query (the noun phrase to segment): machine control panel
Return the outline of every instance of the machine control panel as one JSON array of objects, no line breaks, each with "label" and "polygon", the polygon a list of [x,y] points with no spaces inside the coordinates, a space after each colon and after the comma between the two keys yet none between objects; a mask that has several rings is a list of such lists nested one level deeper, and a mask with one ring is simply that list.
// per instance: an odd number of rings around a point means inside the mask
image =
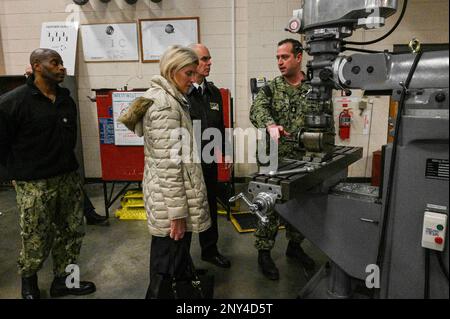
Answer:
[{"label": "machine control panel", "polygon": [[422,247],[430,249],[439,251],[443,251],[445,246],[445,242],[447,225],[447,214],[434,212],[430,211],[425,211],[424,218],[422,238]]}]

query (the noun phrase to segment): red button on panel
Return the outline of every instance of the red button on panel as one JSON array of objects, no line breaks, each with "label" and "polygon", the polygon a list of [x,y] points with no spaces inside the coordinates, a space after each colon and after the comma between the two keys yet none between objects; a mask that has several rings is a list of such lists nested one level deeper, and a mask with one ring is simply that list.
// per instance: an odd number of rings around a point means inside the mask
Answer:
[{"label": "red button on panel", "polygon": [[435,237],[435,239],[434,239],[436,244],[442,244],[443,242],[443,238],[441,237]]}]

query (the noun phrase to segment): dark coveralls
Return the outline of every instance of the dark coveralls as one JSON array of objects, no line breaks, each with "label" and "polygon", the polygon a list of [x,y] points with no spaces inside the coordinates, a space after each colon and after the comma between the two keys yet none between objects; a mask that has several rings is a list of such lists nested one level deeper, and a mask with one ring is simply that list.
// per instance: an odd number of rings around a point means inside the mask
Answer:
[{"label": "dark coveralls", "polygon": [[[223,107],[222,98],[219,89],[211,82],[205,81],[205,89],[200,92],[193,85],[188,93],[188,97],[190,105],[190,113],[192,121],[201,121],[201,134],[208,128],[216,128],[220,130],[222,138],[220,146],[222,150],[222,154],[224,154],[225,144],[225,132],[223,116]],[[200,243],[202,252],[202,257],[210,257],[215,256],[218,252],[217,246],[218,238],[217,210],[218,174],[218,169],[216,161],[209,163],[205,163],[202,156],[202,168],[206,186],[212,224],[208,230],[199,234]],[[202,153],[204,148],[214,137],[209,138],[201,141],[201,147]],[[200,141],[197,141],[197,145],[200,145]],[[210,154],[213,155],[213,150]]]}]

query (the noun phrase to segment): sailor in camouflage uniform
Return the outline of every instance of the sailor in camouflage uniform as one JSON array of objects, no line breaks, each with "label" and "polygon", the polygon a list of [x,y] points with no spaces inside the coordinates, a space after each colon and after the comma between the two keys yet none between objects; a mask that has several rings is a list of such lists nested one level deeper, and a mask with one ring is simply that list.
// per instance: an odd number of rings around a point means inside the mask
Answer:
[{"label": "sailor in camouflage uniform", "polygon": [[[283,137],[294,134],[304,127],[304,120],[307,113],[318,111],[316,106],[307,100],[306,95],[310,87],[302,84],[305,76],[301,70],[302,46],[299,41],[292,39],[287,39],[278,43],[277,56],[278,67],[282,75],[275,78],[267,85],[270,91],[266,88],[259,91],[250,109],[250,120],[256,128],[266,128],[269,136],[278,141],[278,154],[279,158],[301,159],[303,154],[296,148],[295,143],[284,142]],[[269,221],[266,225],[260,223],[255,233],[255,246],[258,250],[258,262],[262,269],[264,275],[270,279],[275,280],[279,279],[279,272],[270,255],[270,251],[273,247],[280,223],[280,216],[273,211],[268,217]],[[300,245],[305,237],[288,224],[284,222],[289,242],[286,255],[297,258],[307,272],[314,270],[315,263],[303,250]]]},{"label": "sailor in camouflage uniform", "polygon": [[[65,70],[61,57],[56,51],[48,49],[36,49],[31,53],[30,62],[34,74],[27,79],[27,83],[0,97],[0,165],[5,166],[15,185],[20,216],[19,220],[21,231],[22,247],[18,261],[19,273],[22,277],[22,298],[27,299],[40,299],[37,274],[51,251],[54,276],[50,291],[52,298],[71,294],[82,295],[94,292],[96,287],[92,282],[80,281],[78,287],[66,271],[66,266],[76,263],[85,233],[83,215],[83,196],[81,179],[77,172],[78,165],[74,152],[77,135],[77,113],[76,106],[68,90],[59,86],[65,76]],[[71,283],[70,288],[66,283],[66,278]]]}]

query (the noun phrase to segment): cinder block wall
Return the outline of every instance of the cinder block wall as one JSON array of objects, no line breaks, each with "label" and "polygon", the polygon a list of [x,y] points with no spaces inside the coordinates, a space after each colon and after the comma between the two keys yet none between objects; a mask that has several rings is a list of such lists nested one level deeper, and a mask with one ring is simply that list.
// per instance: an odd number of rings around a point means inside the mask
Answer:
[{"label": "cinder block wall", "polygon": [[[210,78],[218,87],[234,88],[233,95],[236,109],[235,126],[245,128],[251,126],[248,117],[251,100],[249,81],[250,77],[264,76],[270,79],[278,74],[275,57],[276,43],[287,37],[300,37],[285,32],[284,28],[294,9],[299,9],[301,1],[285,0],[235,0],[235,25],[232,25],[232,0],[164,0],[157,4],[147,0],[140,0],[132,7],[122,0],[113,0],[106,4],[93,0],[81,7],[74,5],[72,0],[0,0],[0,74],[23,74],[30,52],[39,46],[41,23],[52,21],[64,21],[72,14],[79,14],[80,24],[127,22],[136,21],[143,18],[198,16],[200,20],[200,29],[201,41],[210,47],[214,65]],[[109,87],[122,88],[126,83],[130,89],[147,87],[148,79],[159,72],[158,63],[127,62],[117,63],[85,63],[83,58],[82,41],[79,35],[76,72],[78,79],[78,84],[85,171],[87,177],[101,177],[101,170],[96,105],[86,97],[93,95],[91,89]],[[393,44],[407,44],[412,37],[416,37],[424,43],[448,43],[448,2],[440,0],[409,0],[409,7],[402,23],[394,34],[379,44],[369,47],[373,49],[392,49]],[[350,144],[364,146],[371,162],[370,153],[386,142],[388,98],[374,99],[373,128],[371,137],[364,136],[355,128]],[[374,31],[357,31],[352,38],[358,40],[372,39],[385,33],[396,20],[398,13],[394,17],[388,20],[385,28]],[[352,176],[370,175],[370,167],[366,157],[361,161],[349,169]],[[255,165],[236,165],[237,176],[243,176],[255,169]],[[232,73],[233,29],[235,30],[235,74]],[[361,118],[355,117],[355,127],[360,127]]]}]

